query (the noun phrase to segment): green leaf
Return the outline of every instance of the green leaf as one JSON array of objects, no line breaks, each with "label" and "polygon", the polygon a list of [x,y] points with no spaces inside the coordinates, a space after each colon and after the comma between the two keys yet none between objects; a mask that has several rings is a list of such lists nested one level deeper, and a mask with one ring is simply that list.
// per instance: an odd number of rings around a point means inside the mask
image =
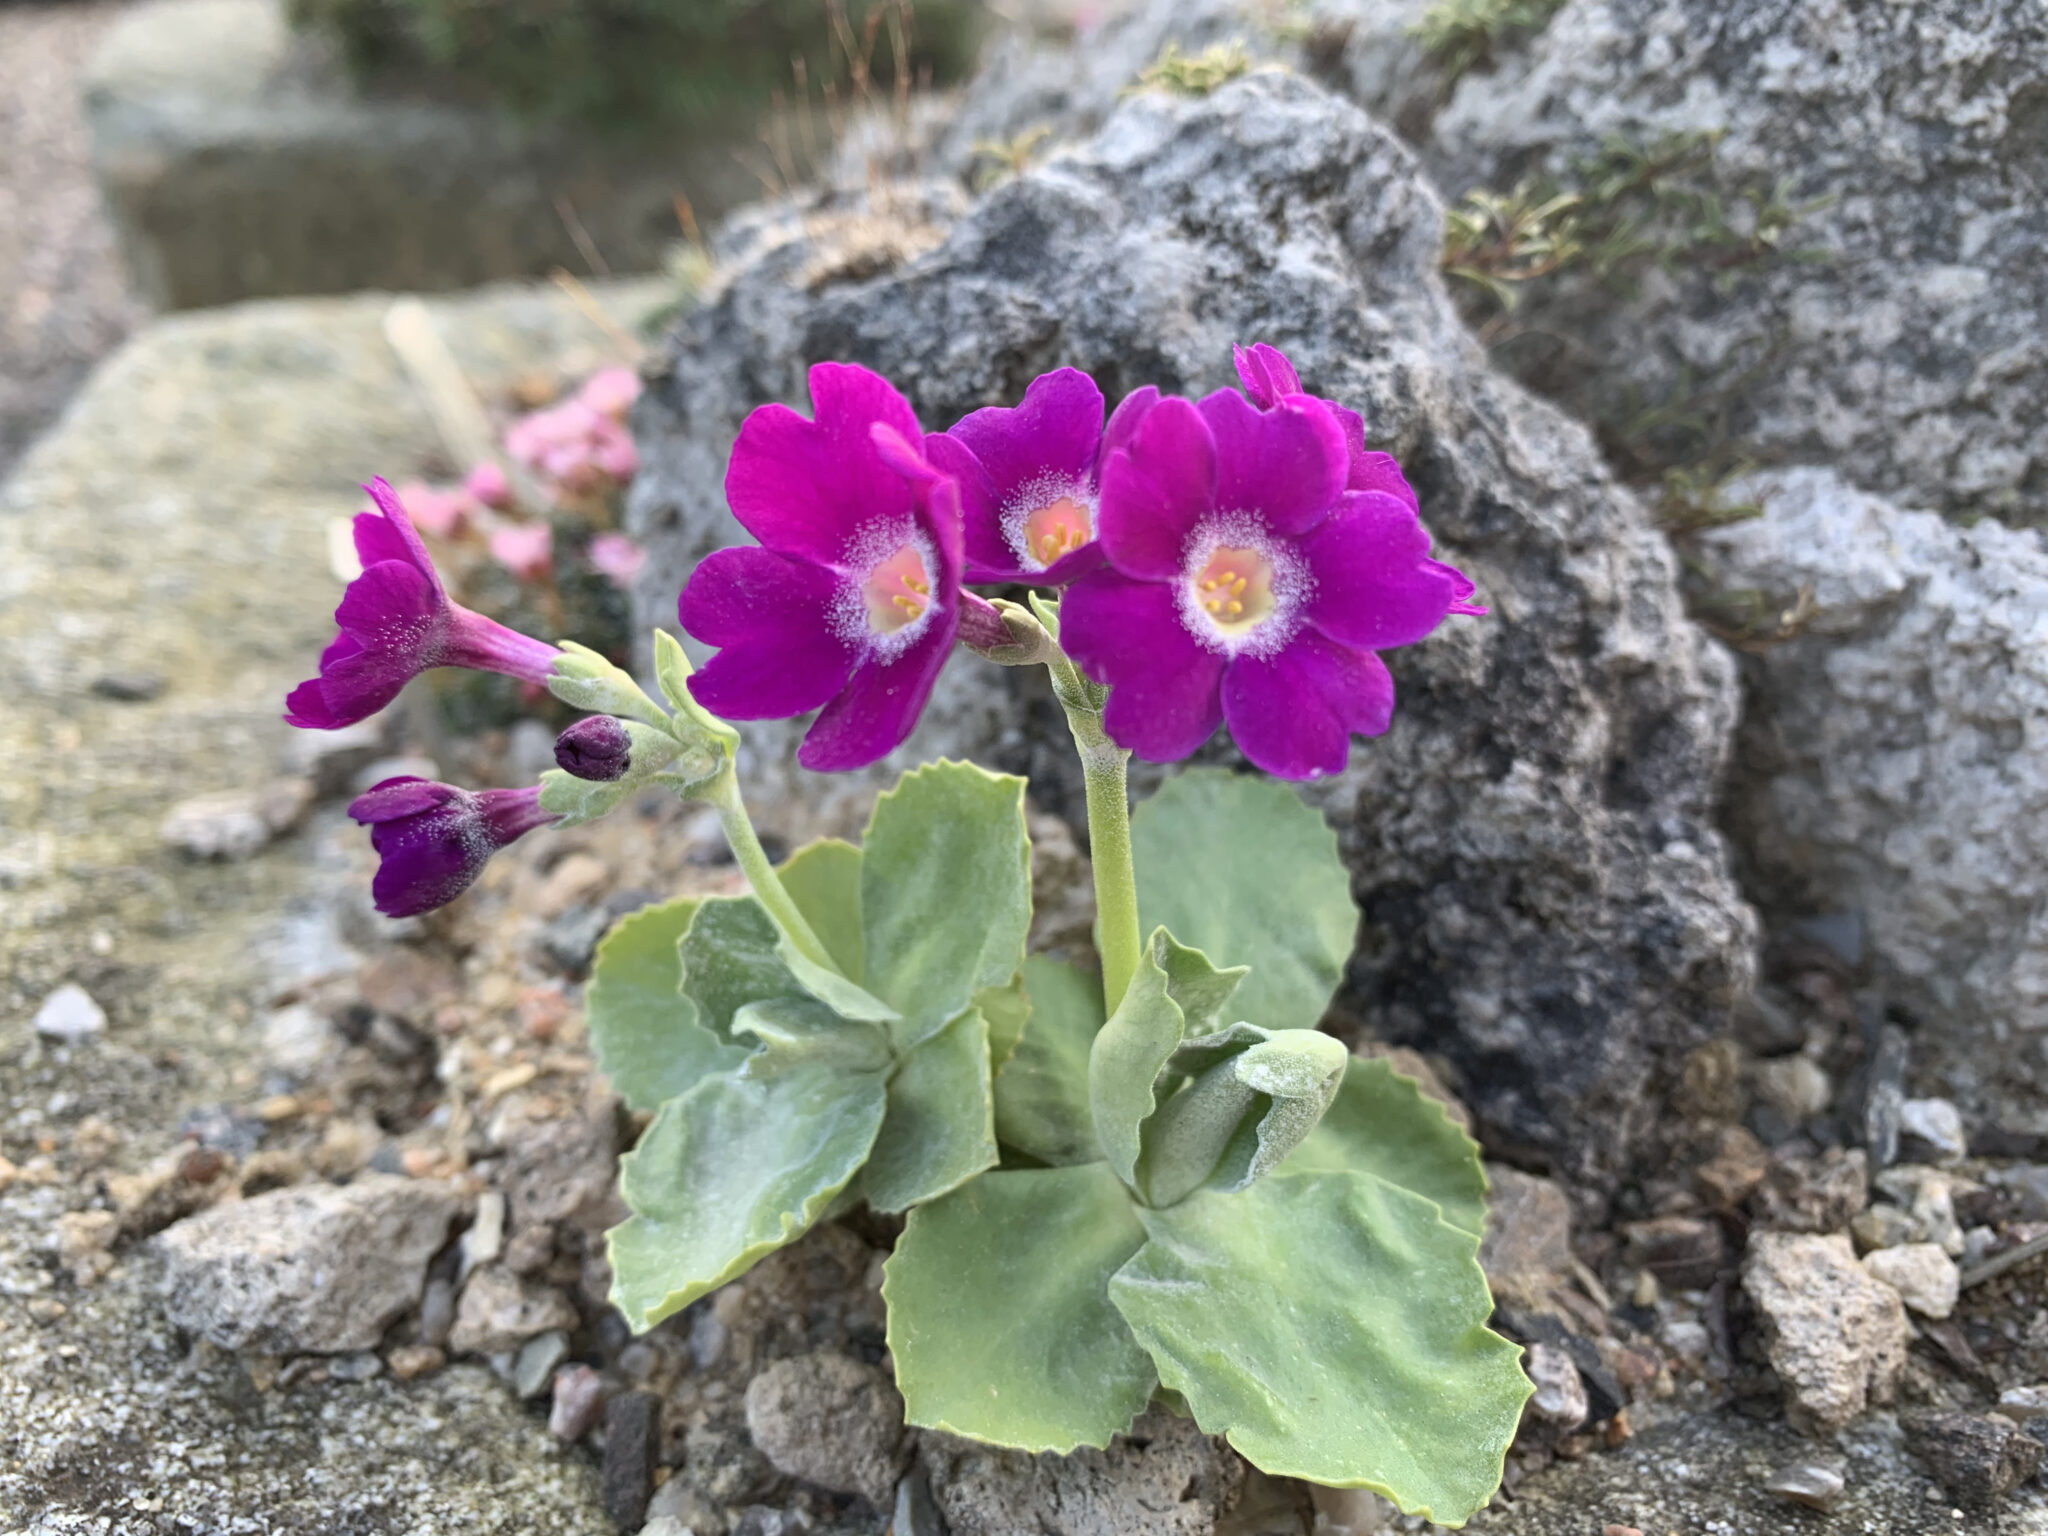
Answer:
[{"label": "green leaf", "polygon": [[1004,987],[985,989],[975,995],[974,1005],[988,1021],[991,1070],[999,1072],[1012,1057],[1026,1032],[1032,1009],[1032,1002],[1024,984],[1024,973],[1021,969]]},{"label": "green leaf", "polygon": [[1484,1328],[1492,1306],[1476,1257],[1477,1239],[1442,1222],[1432,1202],[1366,1175],[1322,1172],[1269,1178],[1236,1195],[1203,1190],[1173,1208],[1138,1211],[1150,1241],[1110,1282],[1111,1297],[1156,1363],[1163,1383],[1183,1395],[1203,1431],[1222,1434],[1262,1471],[1333,1486],[1371,1488],[1409,1512],[1455,1526],[1487,1503],[1495,1489],[1530,1386],[1518,1368],[1519,1348]]},{"label": "green leaf", "polygon": [[1168,993],[1183,1012],[1186,1034],[1190,1037],[1208,1034],[1222,1026],[1225,1011],[1250,969],[1242,965],[1219,970],[1203,951],[1182,944],[1163,928],[1153,931],[1151,942],[1154,959],[1166,973]]},{"label": "green leaf", "polygon": [[902,1017],[898,1012],[837,972],[814,962],[784,936],[776,945],[776,956],[802,990],[829,1006],[843,1017],[875,1023],[894,1024]]},{"label": "green leaf", "polygon": [[865,983],[871,992],[903,1015],[894,1032],[899,1050],[909,1050],[973,1005],[977,992],[1007,985],[1021,966],[1031,912],[1028,839],[1024,825],[1024,780],[956,762],[941,762],[905,773],[895,788],[879,796],[863,842],[862,899],[866,962]]},{"label": "green leaf", "polygon": [[667,731],[668,717],[644,692],[630,674],[591,648],[566,640],[559,643],[559,653],[552,662],[547,687],[553,695],[574,708],[588,712],[635,718]]},{"label": "green leaf", "polygon": [[[1181,1200],[1205,1183],[1220,1191],[1242,1190],[1273,1169],[1309,1135],[1338,1092],[1350,1054],[1336,1038],[1313,1030],[1266,1031],[1240,1024],[1229,1034],[1249,1033],[1253,1038],[1220,1053],[1161,1105],[1144,1130],[1137,1185],[1151,1205],[1166,1206]],[[1173,1064],[1202,1054],[1183,1044]]]},{"label": "green leaf", "polygon": [[1161,929],[1141,955],[1120,1005],[1096,1035],[1091,1047],[1088,1076],[1091,1117],[1098,1143],[1116,1175],[1136,1189],[1142,1126],[1156,1108],[1154,1082],[1181,1042],[1185,1023],[1182,1009],[1169,995],[1167,974],[1159,962]]},{"label": "green leaf", "polygon": [[867,1199],[876,1210],[898,1212],[953,1190],[997,1162],[986,1020],[971,1010],[906,1054],[889,1083],[887,1114],[862,1177]]},{"label": "green leaf", "polygon": [[733,726],[713,715],[697,703],[686,684],[693,668],[676,637],[658,627],[654,632],[653,645],[657,682],[678,717],[668,725],[679,741],[687,743],[692,735],[708,736],[724,758],[731,758],[739,743],[739,734]]},{"label": "green leaf", "polygon": [[1397,1073],[1386,1061],[1353,1058],[1349,1061],[1339,1094],[1315,1129],[1278,1170],[1282,1175],[1323,1170],[1347,1170],[1368,1174],[1435,1202],[1448,1224],[1479,1238],[1486,1217],[1486,1183],[1478,1144],[1463,1132],[1439,1102],[1422,1093],[1413,1080]]},{"label": "green leaf", "polygon": [[1104,1021],[1100,980],[1052,957],[1034,955],[1026,959],[1023,973],[1031,1004],[1031,1018],[1020,1045],[995,1079],[996,1128],[999,1141],[1043,1163],[1058,1167],[1101,1159],[1091,1113],[1088,1088],[1090,1048]]},{"label": "green leaf", "polygon": [[910,1423],[1033,1452],[1069,1452],[1082,1445],[1103,1448],[1147,1406],[1156,1381],[1153,1366],[1106,1295],[1109,1279],[1146,1240],[1125,1191],[1107,1166],[1099,1162],[1075,1167],[991,1172],[912,1212],[884,1271],[888,1342]]},{"label": "green leaf", "polygon": [[732,1030],[736,1037],[752,1037],[760,1046],[744,1060],[741,1070],[745,1077],[763,1079],[784,1074],[804,1065],[823,1065],[850,1072],[883,1072],[892,1064],[887,1035],[875,1024],[845,1020],[825,1005],[810,997],[788,997],[750,1002],[733,1015]]},{"label": "green leaf", "polygon": [[704,898],[678,945],[682,991],[698,1006],[700,1022],[720,1038],[732,1039],[732,1018],[746,1004],[759,1000],[800,995],[802,991],[779,952],[781,933],[771,918],[752,896]]},{"label": "green leaf", "polygon": [[641,909],[615,924],[597,948],[585,1001],[587,1022],[600,1066],[624,1101],[633,1109],[650,1110],[694,1086],[701,1077],[733,1068],[745,1057],[744,1049],[722,1041],[699,1023],[695,1005],[681,993],[677,943],[700,905],[696,898],[684,898]]},{"label": "green leaf", "polygon": [[810,842],[791,855],[778,871],[786,890],[837,966],[855,983],[862,981],[864,970],[860,882],[861,850],[843,840],[827,838]]},{"label": "green leaf", "polygon": [[1281,782],[1214,769],[1192,769],[1170,780],[1133,814],[1132,833],[1140,915],[1145,928],[1162,925],[1221,964],[1251,966],[1233,1004],[1235,1016],[1271,1029],[1316,1027],[1334,993],[1355,940],[1358,917],[1334,835],[1322,818]]},{"label": "green leaf", "polygon": [[553,767],[540,774],[538,805],[560,819],[555,825],[564,828],[577,826],[599,819],[617,809],[632,791],[633,786],[618,781],[604,782],[586,780]]},{"label": "green leaf", "polygon": [[635,1149],[620,1161],[620,1191],[635,1215],[607,1234],[613,1281],[611,1299],[636,1331],[645,1331],[806,1231],[860,1169],[883,1118],[886,1095],[882,1075],[849,1073],[830,1066],[809,1066],[760,1082],[729,1073],[705,1078],[687,1093],[664,1104]]}]

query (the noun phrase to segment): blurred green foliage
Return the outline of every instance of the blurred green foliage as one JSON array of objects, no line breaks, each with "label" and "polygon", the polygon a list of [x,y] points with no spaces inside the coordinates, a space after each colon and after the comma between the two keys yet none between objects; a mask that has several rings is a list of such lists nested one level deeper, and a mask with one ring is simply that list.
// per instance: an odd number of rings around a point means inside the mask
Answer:
[{"label": "blurred green foliage", "polygon": [[532,118],[576,122],[611,134],[653,132],[754,119],[777,96],[800,92],[844,100],[864,94],[875,79],[895,87],[958,76],[972,63],[983,8],[973,0],[827,0],[290,0],[295,24],[333,35],[360,76],[438,82]]},{"label": "blurred green foliage", "polygon": [[1410,30],[1431,62],[1438,67],[1446,93],[1467,71],[1492,65],[1496,49],[1509,46],[1543,30],[1565,0],[1433,0]]}]

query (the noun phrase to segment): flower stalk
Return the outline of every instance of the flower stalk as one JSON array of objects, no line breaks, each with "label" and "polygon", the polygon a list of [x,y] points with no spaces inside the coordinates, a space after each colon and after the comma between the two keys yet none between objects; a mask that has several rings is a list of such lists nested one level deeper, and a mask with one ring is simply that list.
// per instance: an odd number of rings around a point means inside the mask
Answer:
[{"label": "flower stalk", "polygon": [[1086,681],[1063,652],[1047,663],[1055,693],[1065,712],[1083,766],[1092,869],[1097,908],[1095,940],[1101,961],[1105,1012],[1114,1015],[1139,963],[1141,943],[1130,827],[1127,776],[1130,752],[1113,742],[1104,729],[1102,714],[1104,689]]},{"label": "flower stalk", "polygon": [[741,798],[735,764],[729,758],[710,782],[690,794],[710,804],[717,812],[723,833],[757,900],[805,958],[837,974],[838,966],[783,885],[757,835]]}]

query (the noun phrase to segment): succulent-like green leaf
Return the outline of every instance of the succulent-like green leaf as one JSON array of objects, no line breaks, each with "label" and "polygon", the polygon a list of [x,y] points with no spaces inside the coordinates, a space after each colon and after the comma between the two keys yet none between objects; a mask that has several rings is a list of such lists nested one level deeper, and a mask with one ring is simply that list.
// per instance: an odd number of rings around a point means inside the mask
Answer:
[{"label": "succulent-like green leaf", "polygon": [[986,1020],[972,1009],[902,1057],[889,1083],[887,1115],[864,1170],[863,1185],[869,1204],[879,1211],[898,1212],[953,1190],[997,1162]]},{"label": "succulent-like green leaf", "polygon": [[776,956],[803,991],[829,1006],[843,1017],[894,1026],[901,1017],[897,1011],[839,973],[808,958],[784,935],[776,946]]},{"label": "succulent-like green leaf", "polygon": [[974,1005],[988,1022],[991,1070],[999,1072],[1012,1057],[1026,1032],[1032,1009],[1032,1001],[1025,988],[1022,969],[1002,988],[987,988],[975,994]]},{"label": "succulent-like green leaf", "polygon": [[732,1018],[734,1037],[758,1041],[758,1049],[744,1059],[741,1070],[745,1077],[761,1079],[779,1076],[805,1065],[821,1065],[852,1072],[884,1072],[892,1062],[886,1033],[876,1024],[843,1019],[818,1000],[805,996],[761,1000],[744,1005]]},{"label": "succulent-like green leaf", "polygon": [[1358,916],[1334,835],[1321,817],[1281,782],[1214,769],[1192,769],[1170,780],[1133,814],[1132,833],[1140,914],[1144,926],[1165,925],[1182,944],[1199,948],[1219,965],[1251,967],[1231,1006],[1235,1017],[1272,1029],[1316,1027],[1334,993],[1355,940]]},{"label": "succulent-like green leaf", "polygon": [[[1153,1206],[1175,1204],[1205,1183],[1220,1191],[1241,1190],[1273,1169],[1308,1136],[1339,1091],[1349,1054],[1336,1038],[1313,1030],[1262,1031],[1241,1024],[1229,1034],[1248,1032],[1257,1037],[1216,1057],[1162,1103],[1144,1130],[1137,1185]],[[1200,1054],[1185,1044],[1175,1054],[1176,1062]]]},{"label": "succulent-like green leaf", "polygon": [[1028,839],[1024,825],[1024,780],[949,760],[910,771],[878,799],[863,841],[862,896],[867,989],[903,1015],[893,1029],[899,1052],[911,1049],[972,1006],[977,992],[1007,985],[1021,966],[1031,910]]},{"label": "succulent-like green leaf", "polygon": [[600,819],[617,809],[632,791],[634,787],[620,781],[609,782],[585,780],[558,768],[550,768],[540,775],[538,805],[560,819],[554,824],[560,827],[573,827]]},{"label": "succulent-like green leaf", "polygon": [[704,1075],[730,1070],[744,1058],[745,1049],[719,1039],[699,1023],[695,1005],[681,993],[677,944],[700,904],[696,898],[682,898],[639,910],[616,923],[597,948],[584,1003],[589,1030],[601,1069],[630,1108],[650,1110],[694,1086]]},{"label": "succulent-like green leaf", "polygon": [[784,887],[831,957],[849,979],[859,984],[864,974],[860,882],[861,850],[844,840],[827,838],[812,841],[797,850],[778,870]]},{"label": "succulent-like green leaf", "polygon": [[1168,975],[1160,963],[1162,930],[1156,930],[1140,959],[1117,1009],[1097,1033],[1090,1049],[1088,1081],[1091,1117],[1098,1142],[1111,1168],[1128,1184],[1137,1189],[1137,1166],[1141,1149],[1141,1128],[1156,1108],[1154,1081],[1183,1041],[1184,1012],[1169,994]]},{"label": "succulent-like green leaf", "polygon": [[809,1228],[861,1168],[882,1121],[887,1091],[881,1073],[852,1073],[830,1065],[812,1065],[761,1081],[730,1073],[703,1078],[694,1088],[664,1105],[634,1150],[620,1161],[620,1191],[635,1215],[607,1234],[613,1277],[611,1299],[635,1330],[641,1332],[747,1269]]},{"label": "succulent-like green leaf", "polygon": [[1413,1080],[1397,1073],[1386,1061],[1353,1058],[1347,1064],[1343,1085],[1322,1120],[1278,1170],[1282,1175],[1323,1170],[1347,1170],[1370,1174],[1437,1203],[1445,1222],[1478,1238],[1486,1215],[1486,1183],[1478,1144],[1465,1134],[1437,1101],[1423,1094]]},{"label": "succulent-like green leaf", "polygon": [[999,1141],[1043,1163],[1059,1167],[1101,1159],[1089,1103],[1089,1059],[1091,1046],[1104,1021],[1100,980],[1054,958],[1034,955],[1026,959],[1023,972],[1032,1012],[1021,1043],[995,1079],[996,1128]]},{"label": "succulent-like green leaf", "polygon": [[1110,1282],[1110,1295],[1156,1363],[1163,1383],[1182,1394],[1204,1432],[1221,1433],[1262,1471],[1338,1487],[1367,1487],[1441,1524],[1459,1525],[1492,1497],[1530,1385],[1518,1368],[1519,1348],[1485,1329],[1492,1304],[1476,1259],[1477,1239],[1442,1222],[1434,1203],[1364,1174],[1319,1172],[1272,1176],[1235,1195],[1203,1190],[1171,1208],[1139,1211],[1150,1240]]},{"label": "succulent-like green leaf", "polygon": [[678,945],[682,991],[697,1005],[700,1022],[721,1039],[732,1039],[732,1017],[746,1004],[765,999],[799,996],[803,991],[778,952],[782,934],[753,896],[704,897]]},{"label": "succulent-like green leaf", "polygon": [[1152,934],[1153,957],[1166,973],[1168,991],[1183,1012],[1187,1037],[1206,1035],[1234,1021],[1225,1013],[1250,969],[1243,965],[1219,969],[1202,950],[1179,943],[1172,934],[1160,929]]},{"label": "succulent-like green leaf", "polygon": [[1125,1191],[1105,1163],[988,1173],[940,1199],[913,1209],[884,1272],[889,1347],[910,1423],[1033,1452],[1069,1452],[1079,1446],[1105,1447],[1147,1405],[1157,1379],[1151,1362],[1107,1297],[1106,1284],[1146,1239]]}]

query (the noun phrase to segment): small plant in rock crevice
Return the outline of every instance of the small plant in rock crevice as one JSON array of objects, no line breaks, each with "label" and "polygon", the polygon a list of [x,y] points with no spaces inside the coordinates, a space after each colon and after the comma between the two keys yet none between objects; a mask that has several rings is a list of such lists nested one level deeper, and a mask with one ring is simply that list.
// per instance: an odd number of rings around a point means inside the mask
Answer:
[{"label": "small plant in rock crevice", "polygon": [[[987,408],[927,435],[898,391],[865,368],[824,362],[810,370],[811,417],[772,403],[746,418],[727,468],[726,497],[755,543],[701,561],[679,599],[681,626],[717,653],[698,671],[667,631],[655,634],[655,695],[591,650],[518,636],[450,600],[405,512],[380,481],[355,529],[364,569],[336,612],[342,633],[291,705],[299,724],[337,726],[364,717],[422,669],[452,665],[512,674],[582,711],[539,785],[479,792],[402,777],[376,785],[349,808],[378,849],[377,907],[399,917],[453,901],[498,850],[526,835],[607,815],[650,786],[714,807],[752,894],[657,902],[622,919],[598,948],[585,1005],[600,1063],[626,1104],[653,1117],[619,1171],[628,1218],[608,1235],[614,1303],[636,1330],[653,1327],[827,1218],[860,1205],[905,1219],[883,1285],[890,1356],[911,1423],[1031,1453],[1104,1446],[1158,1399],[1273,1474],[1378,1491],[1414,1514],[1457,1525],[1491,1499],[1530,1388],[1513,1345],[1485,1327],[1493,1306],[1477,1258],[1487,1188],[1475,1144],[1414,1084],[1320,1031],[1360,920],[1332,831],[1287,785],[1341,771],[1353,740],[1389,728],[1394,688],[1379,654],[1482,610],[1459,571],[1432,558],[1413,489],[1355,412],[1306,392],[1284,356],[1260,345],[1237,351],[1242,387],[1190,401],[1141,387],[1108,414],[1096,383],[1071,367],[1040,376],[1014,408]],[[962,647],[999,666],[1045,666],[1083,766],[1096,903],[1096,969],[1025,952],[1033,902],[1023,780],[957,761],[914,768],[878,798],[860,844],[825,838],[772,863],[739,796],[733,721],[812,714],[797,762],[828,774],[872,765],[906,741],[943,669]],[[1131,813],[1127,761],[1182,761],[1221,726],[1261,774],[1186,771]],[[977,585],[1030,589],[1027,603],[982,598]]]},{"label": "small plant in rock crevice", "polygon": [[1196,53],[1187,53],[1175,42],[1168,42],[1155,61],[1140,72],[1131,89],[1158,89],[1193,97],[1207,96],[1228,82],[1249,72],[1253,66],[1252,56],[1243,41],[1235,39],[1207,47]]},{"label": "small plant in rock crevice", "polygon": [[1433,0],[1410,30],[1425,55],[1439,71],[1446,94],[1467,72],[1491,66],[1497,52],[1543,31],[1565,0]]}]

